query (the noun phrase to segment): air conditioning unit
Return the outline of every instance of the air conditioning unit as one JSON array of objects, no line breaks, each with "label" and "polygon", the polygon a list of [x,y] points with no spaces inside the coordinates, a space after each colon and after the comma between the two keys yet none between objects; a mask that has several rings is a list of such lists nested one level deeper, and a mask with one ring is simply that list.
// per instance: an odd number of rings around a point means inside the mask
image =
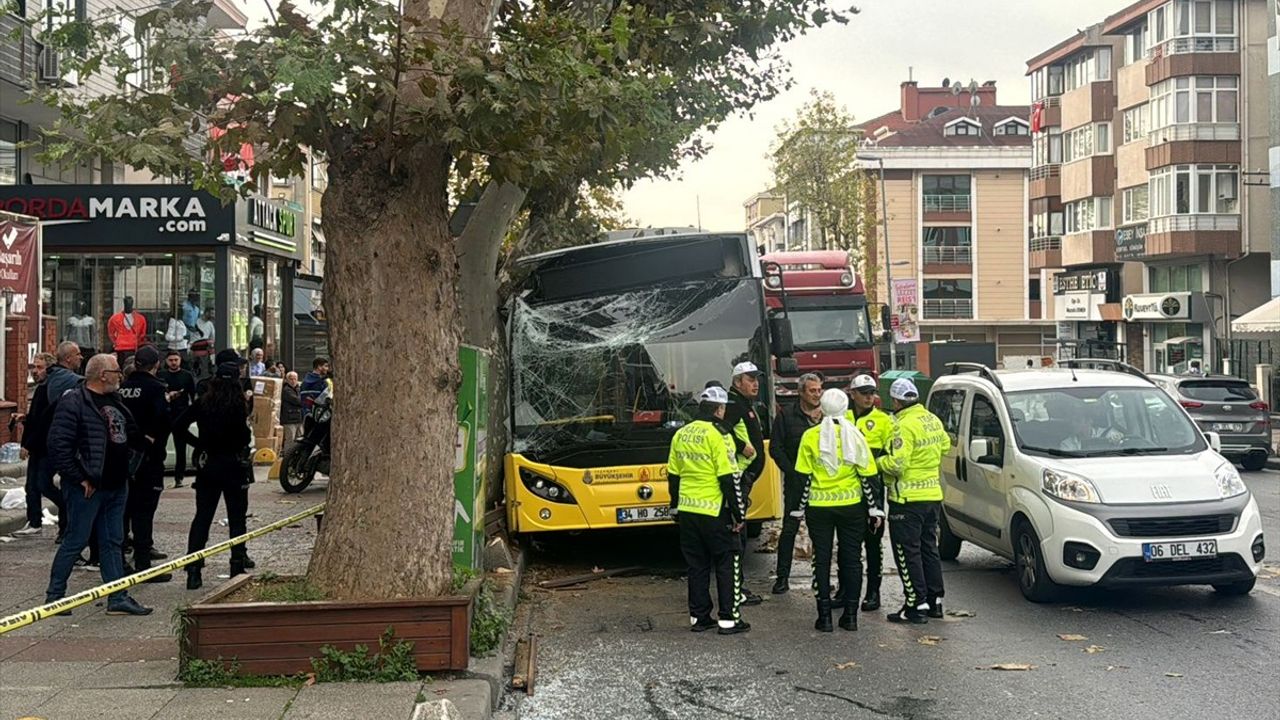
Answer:
[{"label": "air conditioning unit", "polygon": [[1223,187],[1219,190],[1218,197],[1219,200],[1237,200],[1237,191],[1236,187],[1229,185]]},{"label": "air conditioning unit", "polygon": [[46,44],[37,44],[37,60],[38,80],[43,83],[65,87],[76,87],[78,83],[78,75],[73,71],[63,71],[61,53]]}]

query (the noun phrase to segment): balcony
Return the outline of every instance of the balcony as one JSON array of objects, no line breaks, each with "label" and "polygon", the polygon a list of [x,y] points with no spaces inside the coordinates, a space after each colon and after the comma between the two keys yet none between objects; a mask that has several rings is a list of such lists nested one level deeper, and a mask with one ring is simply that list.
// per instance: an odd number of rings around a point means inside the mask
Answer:
[{"label": "balcony", "polygon": [[1029,267],[1033,270],[1062,267],[1061,238],[1056,236],[1049,236],[1045,237],[1033,238],[1029,241]]},{"label": "balcony", "polygon": [[1206,75],[1241,75],[1241,57],[1239,40],[1235,37],[1181,37],[1172,39],[1152,49],[1149,54],[1150,60],[1145,69],[1146,83],[1151,86],[1175,76]]},{"label": "balcony", "polygon": [[1149,134],[1149,141],[1151,147],[1161,143],[1195,141],[1239,141],[1241,137],[1239,123],[1183,123],[1170,125],[1152,130]]},{"label": "balcony", "polygon": [[1030,180],[1029,195],[1031,199],[1036,199],[1059,196],[1061,192],[1060,176],[1061,164],[1050,164],[1033,167],[1030,172]]},{"label": "balcony", "polygon": [[[1237,123],[1199,123],[1173,125],[1153,130],[1150,135],[1145,160],[1148,171],[1171,165],[1192,164],[1241,164],[1242,144],[1239,140],[1240,131]],[[1211,139],[1216,138],[1231,138],[1233,134],[1236,139]]]},{"label": "balcony", "polygon": [[1036,101],[1043,103],[1043,109],[1041,119],[1041,133],[1046,128],[1061,126],[1061,107],[1060,96],[1048,96]]},{"label": "balcony", "polygon": [[1110,196],[1115,194],[1115,182],[1116,170],[1114,155],[1094,155],[1063,165],[1061,172],[1060,194],[1063,202],[1070,202],[1092,197]]},{"label": "balcony", "polygon": [[963,195],[923,194],[923,205],[924,221],[968,221],[971,216],[971,195]]},{"label": "balcony", "polygon": [[923,249],[923,273],[937,273],[970,272],[972,264],[972,248],[968,246],[951,246],[947,245],[937,246],[925,245]]},{"label": "balcony", "polygon": [[1061,243],[1061,254],[1062,266],[1067,268],[1084,265],[1107,264],[1116,262],[1115,253],[1115,230],[1095,230],[1086,232],[1075,233],[1063,236]]},{"label": "balcony", "polygon": [[971,299],[934,299],[924,298],[923,303],[923,320],[946,320],[973,319],[973,307]]},{"label": "balcony", "polygon": [[1114,81],[1096,81],[1067,92],[1062,97],[1062,126],[1064,130],[1076,128],[1091,123],[1112,121],[1116,112],[1116,97]]},{"label": "balcony", "polygon": [[1206,255],[1232,257],[1240,254],[1242,242],[1241,216],[1236,214],[1166,215],[1150,219],[1145,239],[1147,260]]}]

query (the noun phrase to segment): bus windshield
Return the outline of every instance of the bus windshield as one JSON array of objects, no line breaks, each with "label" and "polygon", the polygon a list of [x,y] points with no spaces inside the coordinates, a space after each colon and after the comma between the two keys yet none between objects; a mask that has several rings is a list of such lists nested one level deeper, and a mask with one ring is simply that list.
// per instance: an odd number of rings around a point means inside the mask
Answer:
[{"label": "bus windshield", "polygon": [[640,289],[557,302],[530,304],[519,298],[511,318],[514,451],[547,463],[604,462],[604,455],[617,464],[663,461],[672,432],[696,416],[697,397],[709,379],[728,385],[733,364],[747,358],[764,368],[767,355],[762,324],[762,299],[757,279],[739,278],[670,283]]}]

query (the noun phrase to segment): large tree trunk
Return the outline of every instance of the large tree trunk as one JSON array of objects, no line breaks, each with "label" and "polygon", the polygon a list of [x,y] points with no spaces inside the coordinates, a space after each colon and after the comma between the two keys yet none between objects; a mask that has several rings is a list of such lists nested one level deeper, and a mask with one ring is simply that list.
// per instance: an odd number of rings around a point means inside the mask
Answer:
[{"label": "large tree trunk", "polygon": [[450,589],[453,518],[453,475],[459,330],[456,295],[457,269],[445,202],[449,159],[443,147],[425,144],[395,154],[395,173],[388,173],[391,153],[358,147],[331,161],[330,184],[323,200],[325,231],[329,241],[326,269],[326,309],[331,329],[336,398],[332,440],[333,464],[326,512],[309,568],[308,579],[338,599],[381,599],[439,595]]}]

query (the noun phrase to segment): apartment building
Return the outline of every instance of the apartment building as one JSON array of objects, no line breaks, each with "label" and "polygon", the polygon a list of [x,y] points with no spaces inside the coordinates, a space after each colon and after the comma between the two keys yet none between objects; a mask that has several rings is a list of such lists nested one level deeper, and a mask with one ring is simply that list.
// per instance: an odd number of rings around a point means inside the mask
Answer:
[{"label": "apartment building", "polygon": [[1062,354],[1120,357],[1152,372],[1224,368],[1228,319],[1259,305],[1269,296],[1269,261],[1273,224],[1267,177],[1270,123],[1264,58],[1271,4],[1263,0],[1142,0],[1098,22],[1027,61],[1032,94],[1033,163],[1030,176],[1030,267],[1054,278],[1052,311]]},{"label": "apartment building", "polygon": [[888,297],[888,281],[915,280],[921,341],[958,340],[995,343],[998,359],[1040,356],[1052,353],[1054,329],[1042,306],[1042,277],[1028,266],[1028,172],[1033,159],[1027,106],[999,106],[994,83],[921,88],[913,81],[902,84],[899,109],[858,126],[866,137],[861,155],[863,167],[877,178],[882,161],[887,216],[879,231],[877,262],[882,269],[878,276],[880,297]]},{"label": "apartment building", "polygon": [[754,242],[755,246],[763,252],[768,252],[786,249],[786,235],[787,225],[786,221],[785,198],[775,191],[766,191],[754,195],[744,203],[746,232]]},{"label": "apartment building", "polygon": [[1280,297],[1280,0],[1276,0],[1273,13],[1268,13],[1269,33],[1267,59],[1269,80],[1270,114],[1269,181],[1272,201],[1271,291],[1272,297]]}]

